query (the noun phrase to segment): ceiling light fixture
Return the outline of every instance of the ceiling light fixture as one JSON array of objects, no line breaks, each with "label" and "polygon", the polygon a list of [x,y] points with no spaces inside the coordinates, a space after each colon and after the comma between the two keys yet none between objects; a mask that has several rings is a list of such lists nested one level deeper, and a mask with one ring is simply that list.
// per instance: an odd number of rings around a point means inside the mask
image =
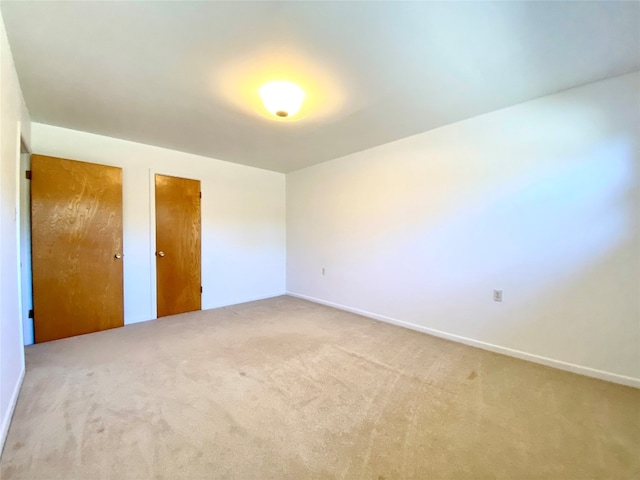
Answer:
[{"label": "ceiling light fixture", "polygon": [[306,93],[298,86],[290,82],[278,81],[265,84],[258,90],[263,103],[267,110],[278,117],[290,117],[296,114],[300,109]]}]

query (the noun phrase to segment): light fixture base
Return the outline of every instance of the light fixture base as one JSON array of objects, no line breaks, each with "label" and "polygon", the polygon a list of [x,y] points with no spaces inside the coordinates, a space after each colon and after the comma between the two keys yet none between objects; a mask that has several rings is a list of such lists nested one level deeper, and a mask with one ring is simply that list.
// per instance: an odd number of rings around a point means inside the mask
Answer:
[{"label": "light fixture base", "polygon": [[277,111],[276,114],[277,116],[282,117],[287,117],[288,115],[289,114],[285,111],[284,111],[280,110],[282,111]]}]

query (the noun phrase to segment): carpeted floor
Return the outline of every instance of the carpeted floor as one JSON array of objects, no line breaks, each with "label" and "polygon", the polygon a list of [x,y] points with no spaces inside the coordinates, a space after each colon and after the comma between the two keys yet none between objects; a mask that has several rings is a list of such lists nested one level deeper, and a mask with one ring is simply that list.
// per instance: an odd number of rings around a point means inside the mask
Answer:
[{"label": "carpeted floor", "polygon": [[493,354],[287,296],[230,307],[181,315],[109,331],[27,347],[27,373],[0,464],[2,479],[298,479],[528,479],[636,479],[640,477],[640,391]]}]

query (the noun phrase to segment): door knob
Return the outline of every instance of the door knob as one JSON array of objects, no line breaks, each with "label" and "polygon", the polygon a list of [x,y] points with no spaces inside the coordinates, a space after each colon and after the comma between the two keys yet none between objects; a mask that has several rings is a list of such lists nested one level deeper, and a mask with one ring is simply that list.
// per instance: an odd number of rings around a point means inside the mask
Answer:
[{"label": "door knob", "polygon": [[166,254],[162,251],[158,251],[156,255],[160,257],[164,257],[165,255]]},{"label": "door knob", "polygon": [[114,257],[116,258],[114,259],[120,259],[124,256],[122,254],[118,253],[116,253]]}]

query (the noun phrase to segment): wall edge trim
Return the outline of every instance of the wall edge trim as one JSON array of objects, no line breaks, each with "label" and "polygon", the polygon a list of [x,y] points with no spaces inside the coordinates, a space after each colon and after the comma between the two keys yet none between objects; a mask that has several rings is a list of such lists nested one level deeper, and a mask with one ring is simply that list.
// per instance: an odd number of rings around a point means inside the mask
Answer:
[{"label": "wall edge trim", "polygon": [[212,306],[203,306],[202,310],[207,310],[221,308],[229,306],[237,305],[250,302],[283,296],[289,294],[285,291],[281,291],[273,293],[252,297],[246,297],[242,299],[237,299],[230,302],[226,302],[221,304],[216,304]]},{"label": "wall edge trim", "polygon": [[26,369],[23,363],[18,380],[15,385],[10,400],[7,411],[5,413],[0,430],[0,455],[1,455],[7,438],[12,419],[23,382],[25,375]]},{"label": "wall edge trim", "polygon": [[[203,306],[200,311],[208,310],[230,306],[266,299],[287,295],[285,291],[274,293],[259,296],[255,297],[251,297],[239,300],[235,300],[230,303],[224,303],[219,305],[211,306]],[[133,325],[133,324],[157,320],[157,318],[149,318],[141,316],[125,321],[124,326]]]}]

